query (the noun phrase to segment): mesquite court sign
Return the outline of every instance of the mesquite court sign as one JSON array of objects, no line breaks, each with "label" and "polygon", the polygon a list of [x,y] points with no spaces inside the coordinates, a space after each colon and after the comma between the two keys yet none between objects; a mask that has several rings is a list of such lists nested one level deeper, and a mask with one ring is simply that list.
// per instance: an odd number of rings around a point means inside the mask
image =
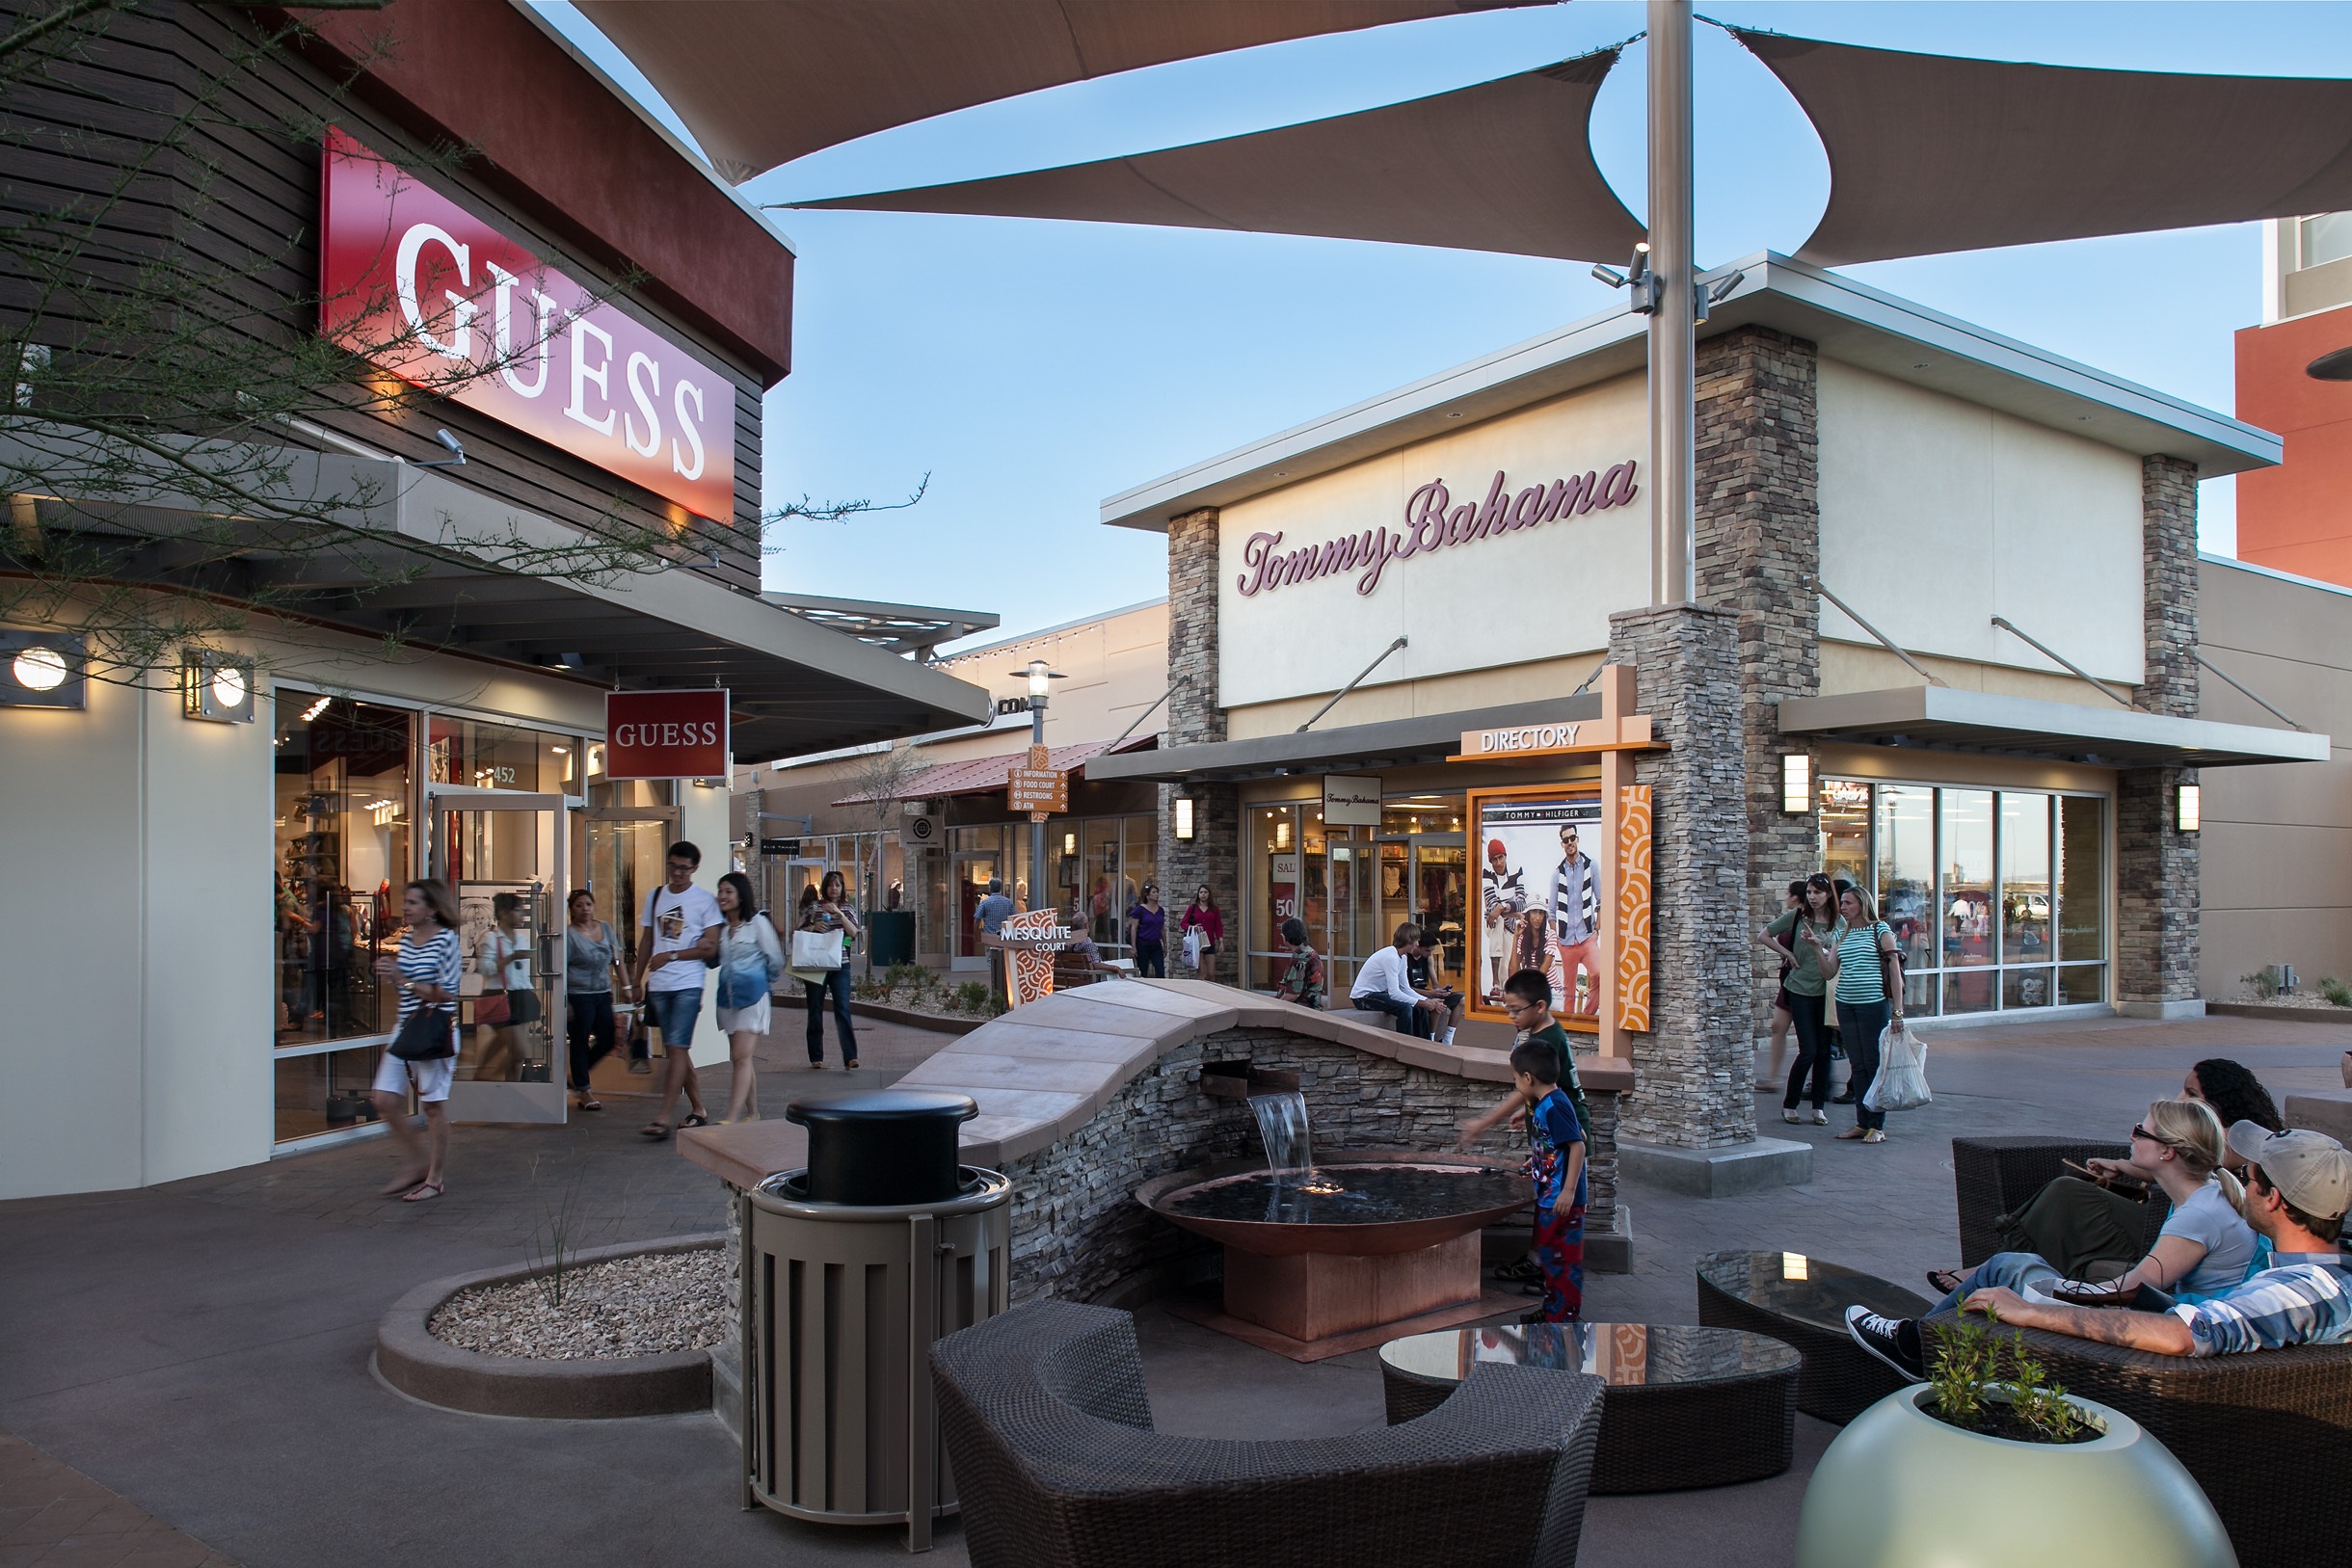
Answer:
[{"label": "mesquite court sign", "polygon": [[1243,597],[1340,573],[1354,573],[1359,597],[1374,594],[1390,563],[1516,532],[1590,512],[1630,504],[1639,494],[1636,462],[1628,460],[1607,469],[1528,487],[1513,493],[1502,469],[1494,474],[1483,501],[1455,502],[1443,479],[1433,479],[1417,488],[1405,503],[1403,528],[1378,527],[1283,552],[1284,533],[1252,533],[1242,551],[1244,569],[1235,583]]},{"label": "mesquite court sign", "polygon": [[639,322],[343,132],[330,128],[322,151],[321,333],[404,380],[497,419],[712,520],[733,521],[735,384],[711,364]]}]

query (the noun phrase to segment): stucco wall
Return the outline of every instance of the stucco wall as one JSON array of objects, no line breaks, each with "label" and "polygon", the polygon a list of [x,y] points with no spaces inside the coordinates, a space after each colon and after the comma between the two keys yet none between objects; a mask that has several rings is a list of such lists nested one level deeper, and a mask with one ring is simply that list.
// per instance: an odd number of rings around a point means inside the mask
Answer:
[{"label": "stucco wall", "polygon": [[[2001,615],[2100,678],[2136,685],[2143,678],[2141,465],[2132,455],[1824,358],[1819,363],[1821,557],[1825,584],[1909,651],[2054,673],[2060,669],[1990,622]],[[1824,639],[1870,643],[1860,627],[1825,601],[1820,625]]]},{"label": "stucco wall", "polygon": [[[2238,991],[2242,974],[2273,963],[2291,963],[2309,984],[2327,974],[2352,981],[2352,591],[2287,579],[2209,558],[2200,565],[2202,651],[2218,665],[2309,728],[2335,738],[2330,762],[2203,770],[2202,983],[2206,997],[2225,1000]],[[2201,683],[2200,717],[2275,727],[2277,719],[2208,673]]]}]

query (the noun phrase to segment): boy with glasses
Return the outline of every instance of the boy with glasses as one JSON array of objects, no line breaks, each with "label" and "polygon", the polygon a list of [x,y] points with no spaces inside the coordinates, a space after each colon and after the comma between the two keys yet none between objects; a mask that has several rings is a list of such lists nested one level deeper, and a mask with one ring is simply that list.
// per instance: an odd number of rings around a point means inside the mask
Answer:
[{"label": "boy with glasses", "polygon": [[[1551,1012],[1553,994],[1548,976],[1541,970],[1527,968],[1511,974],[1503,987],[1502,1004],[1516,1031],[1513,1053],[1514,1073],[1520,1049],[1534,1048],[1551,1050],[1556,1064],[1545,1083],[1555,1086],[1575,1114],[1581,1136],[1589,1137],[1591,1116],[1574,1066],[1570,1040]],[[1457,1148],[1464,1152],[1507,1119],[1515,1124],[1528,1115],[1531,1103],[1523,1092],[1516,1090],[1487,1112],[1462,1124]],[[1497,1280],[1529,1288],[1544,1278],[1537,1246],[1526,1259],[1495,1268]],[[1582,1209],[1580,1201],[1576,1218],[1578,1233],[1578,1277],[1581,1282]]]},{"label": "boy with glasses", "polygon": [[723,918],[713,893],[691,880],[703,858],[697,845],[682,839],[667,851],[667,882],[646,899],[643,925],[650,939],[640,949],[635,986],[661,1035],[665,1053],[663,1085],[655,1120],[640,1130],[649,1138],[665,1139],[671,1135],[670,1110],[682,1089],[691,1111],[681,1125],[691,1128],[708,1125],[691,1057],[692,1040],[703,999],[705,977],[718,951]]}]

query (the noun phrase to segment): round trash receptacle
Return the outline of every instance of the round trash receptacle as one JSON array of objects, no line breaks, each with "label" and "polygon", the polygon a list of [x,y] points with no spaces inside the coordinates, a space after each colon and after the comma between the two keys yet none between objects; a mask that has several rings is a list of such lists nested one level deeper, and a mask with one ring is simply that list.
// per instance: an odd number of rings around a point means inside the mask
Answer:
[{"label": "round trash receptacle", "polygon": [[960,1184],[958,1158],[960,1125],[977,1115],[977,1105],[965,1095],[931,1091],[892,1089],[799,1098],[788,1104],[785,1118],[809,1129],[807,1196],[813,1202],[867,1206],[938,1203],[958,1195]]}]

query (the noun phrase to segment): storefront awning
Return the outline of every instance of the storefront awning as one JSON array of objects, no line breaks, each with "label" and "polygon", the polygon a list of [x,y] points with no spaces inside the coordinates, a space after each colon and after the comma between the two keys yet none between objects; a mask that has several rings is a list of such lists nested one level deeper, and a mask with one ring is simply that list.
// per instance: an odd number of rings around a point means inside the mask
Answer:
[{"label": "storefront awning", "polygon": [[[913,773],[894,786],[891,799],[929,800],[1006,791],[1011,769],[1027,766],[1027,749],[1018,752],[940,764]],[[1157,736],[1146,733],[1122,742],[1097,741],[1051,748],[1049,766],[1055,771],[1084,770],[1079,777],[1090,781],[1100,778],[1097,760],[1115,746],[1124,753],[1143,750],[1152,746]],[[872,791],[854,793],[830,803],[837,808],[871,803],[878,798]]]},{"label": "storefront awning", "polygon": [[2332,743],[2326,734],[2165,716],[2112,706],[2097,707],[1938,686],[1913,686],[1784,701],[1777,707],[1781,732],[1862,744],[2032,757],[2112,767],[2210,767],[2330,759]]},{"label": "storefront awning", "polygon": [[1222,782],[1439,763],[1457,753],[1464,731],[1513,726],[1586,722],[1601,717],[1603,702],[1597,692],[1548,701],[1228,741],[1167,747],[1145,753],[1101,758],[1088,766],[1089,780],[1130,779],[1167,782]]}]

